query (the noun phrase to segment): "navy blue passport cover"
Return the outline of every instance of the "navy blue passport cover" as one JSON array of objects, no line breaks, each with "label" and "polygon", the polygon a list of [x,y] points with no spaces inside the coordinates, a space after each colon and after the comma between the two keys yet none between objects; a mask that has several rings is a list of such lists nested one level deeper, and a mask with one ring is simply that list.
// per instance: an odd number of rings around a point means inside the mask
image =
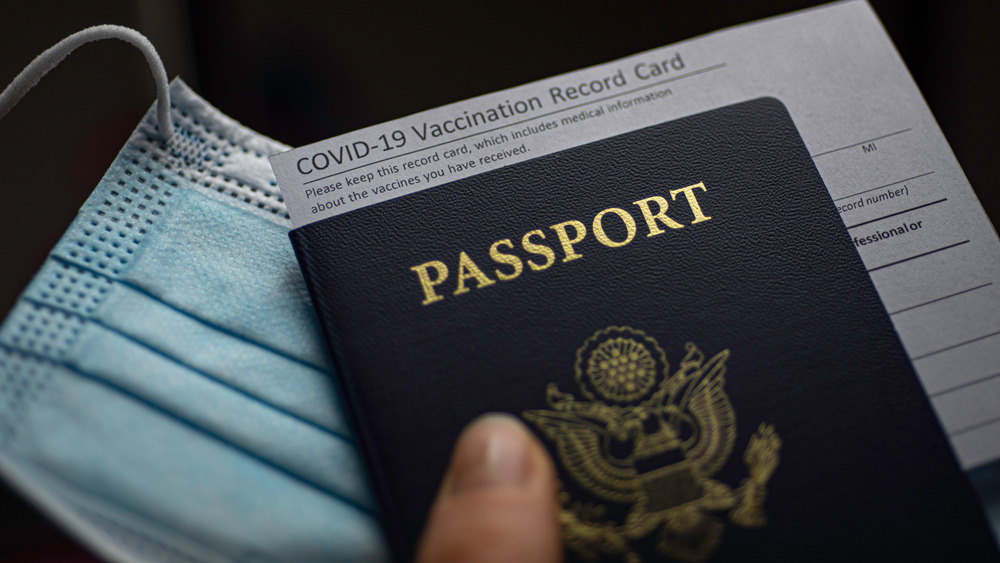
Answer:
[{"label": "navy blue passport cover", "polygon": [[290,235],[329,343],[380,502],[388,535],[400,559],[410,559],[455,440],[465,423],[487,410],[520,415],[550,449],[559,467],[563,524],[570,560],[782,561],[871,560],[966,561],[997,560],[997,552],[979,507],[943,435],[867,274],[785,107],[776,99],[762,98],[668,122],[520,163],[357,210],[294,230]]}]

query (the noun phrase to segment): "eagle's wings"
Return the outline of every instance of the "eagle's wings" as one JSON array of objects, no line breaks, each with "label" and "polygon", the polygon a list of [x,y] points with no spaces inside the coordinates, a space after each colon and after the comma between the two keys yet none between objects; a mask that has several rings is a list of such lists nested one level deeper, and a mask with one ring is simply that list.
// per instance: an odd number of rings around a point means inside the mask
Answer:
[{"label": "eagle's wings", "polygon": [[543,410],[536,410],[523,412],[524,418],[533,423],[549,438],[556,444],[556,449],[563,466],[582,487],[607,500],[622,503],[630,503],[636,501],[636,495],[633,480],[636,475],[634,467],[617,465],[611,462],[603,450],[602,441],[610,437],[604,427],[572,413]]},{"label": "eagle's wings", "polygon": [[694,444],[688,451],[687,457],[700,467],[703,475],[709,476],[715,474],[727,460],[735,444],[736,436],[736,418],[734,410],[724,390],[726,368],[725,363],[729,356],[729,350],[724,350],[705,363],[697,373],[693,375],[686,405],[680,405],[682,409],[686,406],[694,419],[699,433]]}]

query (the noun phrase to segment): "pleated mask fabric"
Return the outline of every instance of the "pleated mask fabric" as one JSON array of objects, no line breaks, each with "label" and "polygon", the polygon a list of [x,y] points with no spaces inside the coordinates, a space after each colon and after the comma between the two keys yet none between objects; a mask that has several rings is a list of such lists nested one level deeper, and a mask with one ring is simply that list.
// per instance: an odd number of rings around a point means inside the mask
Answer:
[{"label": "pleated mask fabric", "polygon": [[0,328],[0,471],[8,482],[99,555],[119,561],[388,561],[388,556],[361,461],[352,440],[307,292],[287,237],[290,222],[266,157],[289,148],[241,126],[198,97],[178,79],[169,88],[173,134],[166,143],[158,133],[155,107],[149,111]]}]

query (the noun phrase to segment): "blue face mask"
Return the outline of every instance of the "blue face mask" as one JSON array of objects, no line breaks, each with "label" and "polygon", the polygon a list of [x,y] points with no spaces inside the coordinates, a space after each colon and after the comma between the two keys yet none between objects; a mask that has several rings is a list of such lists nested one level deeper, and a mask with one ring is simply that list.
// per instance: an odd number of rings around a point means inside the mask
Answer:
[{"label": "blue face mask", "polygon": [[266,157],[288,148],[239,125],[207,104],[178,80],[169,87],[169,124],[149,111],[0,329],[0,469],[7,481],[100,555],[117,560],[381,561],[388,559],[361,462],[355,450],[304,284],[287,238],[290,223]]}]

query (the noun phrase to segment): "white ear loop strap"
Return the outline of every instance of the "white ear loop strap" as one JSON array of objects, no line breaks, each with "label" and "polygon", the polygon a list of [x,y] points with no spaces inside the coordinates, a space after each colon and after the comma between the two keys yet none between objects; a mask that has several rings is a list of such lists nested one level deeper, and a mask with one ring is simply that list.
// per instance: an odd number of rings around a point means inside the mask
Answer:
[{"label": "white ear loop strap", "polygon": [[160,132],[165,142],[169,142],[173,132],[169,113],[170,103],[167,75],[163,63],[153,45],[145,36],[130,28],[114,25],[99,25],[82,30],[67,37],[39,55],[13,79],[0,95],[0,118],[4,117],[21,99],[30,90],[50,71],[75,49],[87,43],[105,39],[118,39],[133,45],[143,53],[154,79],[157,95],[157,117]]}]

